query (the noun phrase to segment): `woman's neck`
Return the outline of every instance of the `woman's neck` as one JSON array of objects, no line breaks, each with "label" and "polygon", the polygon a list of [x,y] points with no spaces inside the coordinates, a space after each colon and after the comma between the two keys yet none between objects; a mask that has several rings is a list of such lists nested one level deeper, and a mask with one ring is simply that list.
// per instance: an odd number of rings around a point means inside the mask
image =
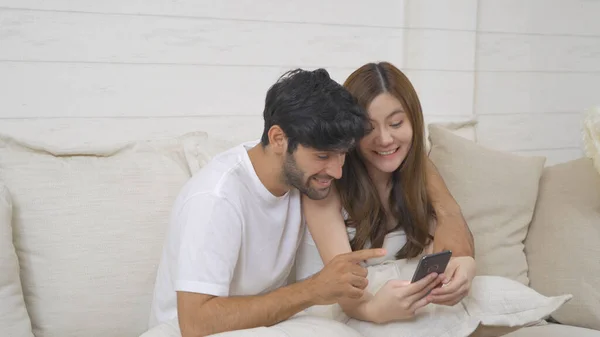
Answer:
[{"label": "woman's neck", "polygon": [[387,220],[385,224],[387,230],[391,230],[397,227],[397,223],[390,209],[390,204],[389,202],[391,194],[392,186],[392,173],[386,173],[381,171],[374,168],[369,169],[369,175],[375,186],[381,204],[386,214]]},{"label": "woman's neck", "polygon": [[385,202],[389,197],[391,190],[392,173],[383,172],[373,167],[368,167],[368,173],[370,177],[374,184],[381,201],[385,204]]}]

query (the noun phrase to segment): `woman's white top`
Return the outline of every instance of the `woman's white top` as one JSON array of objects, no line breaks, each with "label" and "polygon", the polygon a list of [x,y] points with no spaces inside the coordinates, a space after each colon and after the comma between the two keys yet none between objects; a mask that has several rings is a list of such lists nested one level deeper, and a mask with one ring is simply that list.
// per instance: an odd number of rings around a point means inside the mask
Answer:
[{"label": "woman's white top", "polygon": [[[312,236],[307,226],[305,225],[305,231],[298,250],[295,263],[296,263],[295,271],[296,275],[295,280],[301,280],[311,276],[322,269],[324,265]],[[405,233],[402,229],[388,233],[384,238],[383,247],[386,251],[386,255],[379,258],[370,259],[364,262],[369,266],[379,264],[387,260],[396,260],[395,255],[407,242]],[[346,227],[349,241],[353,239],[356,233],[356,228]],[[345,221],[348,216],[346,211],[342,210]],[[368,241],[365,248],[369,248],[369,243]]]}]

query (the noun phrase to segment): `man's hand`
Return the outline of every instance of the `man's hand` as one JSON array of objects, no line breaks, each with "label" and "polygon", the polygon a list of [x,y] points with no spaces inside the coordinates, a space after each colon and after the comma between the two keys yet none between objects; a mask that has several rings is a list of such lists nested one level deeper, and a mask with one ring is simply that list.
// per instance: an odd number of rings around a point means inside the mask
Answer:
[{"label": "man's hand", "polygon": [[368,320],[381,324],[385,323],[413,318],[417,310],[429,304],[430,300],[426,296],[429,291],[433,289],[442,282],[442,275],[433,272],[415,283],[405,280],[390,280],[379,290],[367,304]]},{"label": "man's hand", "polygon": [[440,288],[433,289],[427,297],[430,302],[441,305],[452,306],[458,303],[469,293],[472,281],[475,276],[476,270],[475,260],[471,257],[455,257],[450,260],[444,274],[445,278],[443,282],[445,284]]},{"label": "man's hand", "polygon": [[369,249],[338,255],[327,264],[322,270],[305,281],[294,283],[288,286],[279,288],[264,295],[219,297],[195,293],[178,292],[178,309],[180,329],[184,337],[206,336],[226,331],[245,329],[261,326],[270,326],[278,323],[313,305],[335,303],[341,298],[349,297],[360,298],[364,294],[364,289],[367,285],[367,270],[361,266],[360,262],[385,255],[385,249]]},{"label": "man's hand", "polygon": [[312,285],[311,289],[314,291],[315,298],[314,302],[318,305],[324,305],[336,303],[340,299],[344,298],[359,299],[364,295],[364,289],[368,286],[367,273],[367,269],[361,266],[359,263],[368,259],[380,257],[385,255],[385,249],[367,249],[338,255],[323,267],[324,268],[309,279]]}]

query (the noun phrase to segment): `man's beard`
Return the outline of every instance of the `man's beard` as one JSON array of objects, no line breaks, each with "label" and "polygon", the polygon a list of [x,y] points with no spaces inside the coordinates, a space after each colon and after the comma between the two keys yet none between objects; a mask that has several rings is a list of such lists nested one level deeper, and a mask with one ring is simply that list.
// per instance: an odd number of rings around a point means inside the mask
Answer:
[{"label": "man's beard", "polygon": [[329,195],[330,187],[322,189],[316,189],[310,186],[311,181],[314,176],[309,177],[305,182],[303,179],[305,175],[303,171],[301,171],[296,162],[292,154],[286,154],[286,157],[284,161],[283,172],[283,177],[284,183],[297,189],[303,194],[307,195],[311,199],[316,200],[320,200],[325,198]]}]

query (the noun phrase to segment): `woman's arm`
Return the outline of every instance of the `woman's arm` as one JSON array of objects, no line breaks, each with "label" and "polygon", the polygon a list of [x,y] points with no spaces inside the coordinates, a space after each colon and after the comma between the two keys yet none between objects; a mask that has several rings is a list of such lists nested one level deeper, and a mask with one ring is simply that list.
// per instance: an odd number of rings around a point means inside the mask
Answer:
[{"label": "woman's arm", "polygon": [[[304,214],[308,228],[318,250],[324,264],[328,263],[337,255],[351,252],[351,248],[346,228],[342,214],[341,202],[338,193],[333,186],[332,189],[327,197],[322,200],[313,200],[303,195],[302,201]],[[371,321],[366,304],[373,295],[366,291],[361,299],[345,299],[338,302],[347,315],[356,319]]]},{"label": "woman's arm", "polygon": [[351,249],[343,217],[341,211],[341,203],[337,192],[332,186],[332,189],[327,197],[321,200],[313,200],[305,196],[302,199],[303,211],[309,231],[317,247],[324,264],[326,264],[337,255],[350,252]]},{"label": "woman's arm", "polygon": [[471,232],[463,216],[459,205],[453,197],[435,166],[431,160],[427,157],[426,162],[427,185],[426,188],[437,216],[437,220],[433,245],[433,252],[438,252],[448,249],[452,251],[454,257],[461,256],[467,256],[474,257],[474,240]]},{"label": "woman's arm", "polygon": [[[441,276],[432,273],[418,282],[412,283],[406,280],[390,280],[384,284],[376,294],[372,294],[365,290],[362,297],[358,299],[345,298],[338,300],[340,306],[347,315],[353,318],[382,324],[388,322],[409,319],[415,316],[416,311],[429,303],[426,294],[441,282]],[[337,192],[333,190],[325,200],[312,200],[303,196],[303,209],[308,228],[324,263],[329,263],[336,255],[349,252],[351,249],[341,209],[341,204]]]}]

